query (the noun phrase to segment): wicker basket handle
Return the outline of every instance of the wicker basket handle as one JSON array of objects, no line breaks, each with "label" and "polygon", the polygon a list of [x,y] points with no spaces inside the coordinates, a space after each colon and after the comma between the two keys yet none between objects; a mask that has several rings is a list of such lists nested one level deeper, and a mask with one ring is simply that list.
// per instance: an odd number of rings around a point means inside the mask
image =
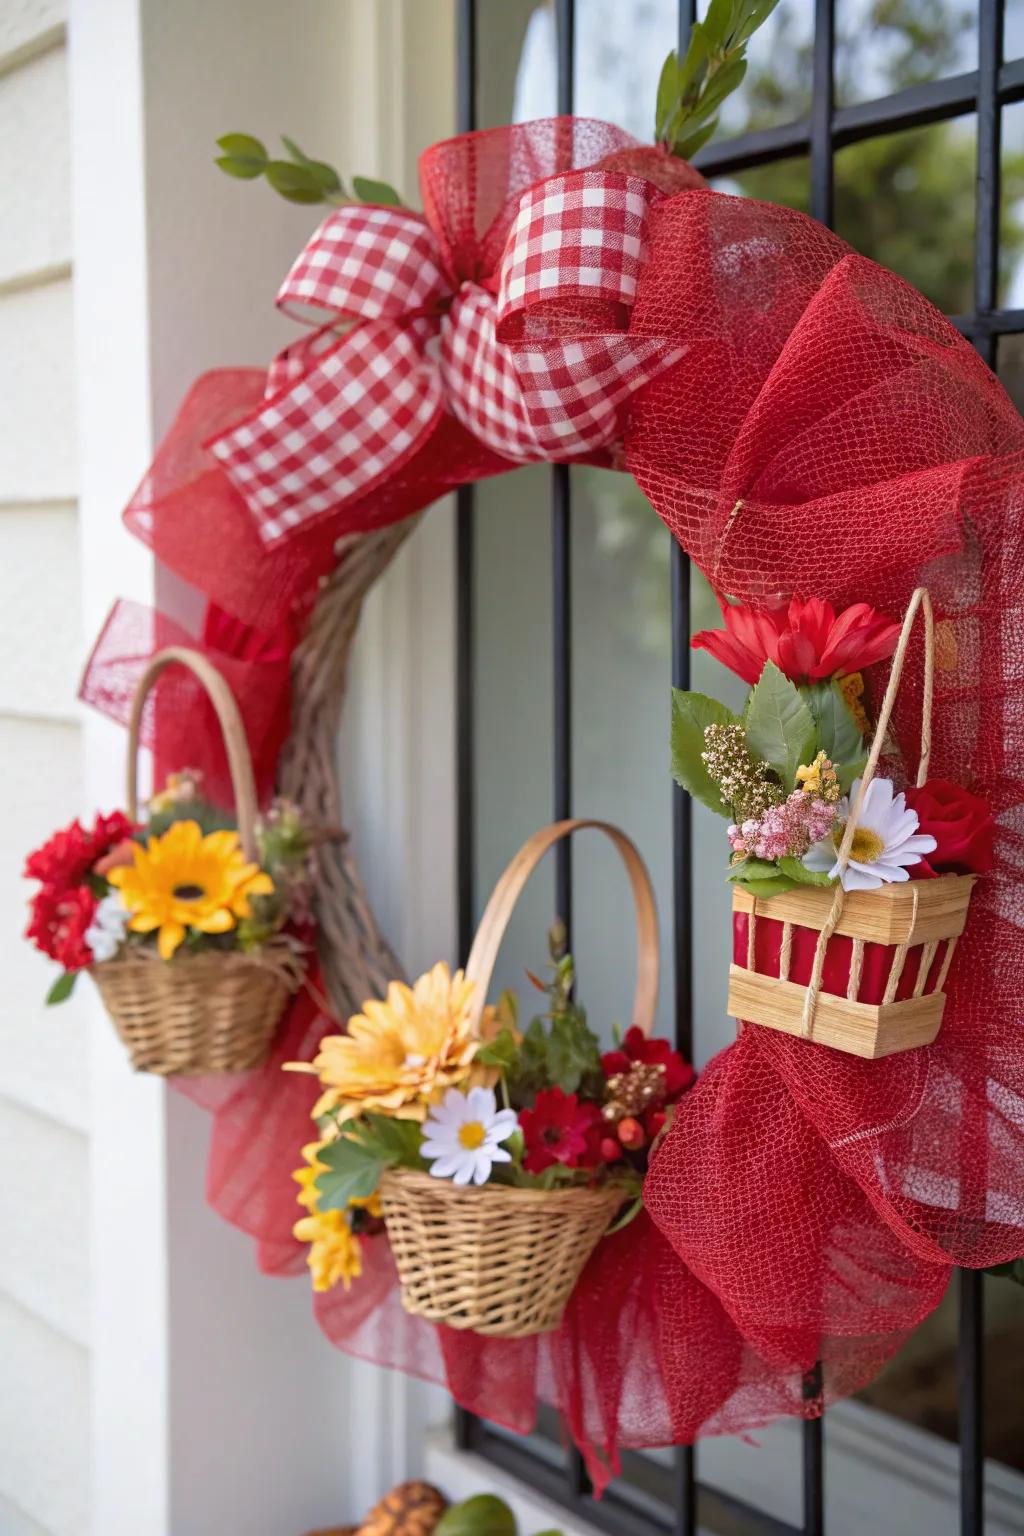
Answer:
[{"label": "wicker basket handle", "polygon": [[128,816],[135,822],[138,818],[138,755],[142,718],[147,697],[160,675],[171,665],[182,665],[196,677],[209,697],[218,718],[228,758],[241,848],[249,862],[257,860],[256,823],[258,804],[251,757],[239,709],[229,686],[218,669],[199,652],[183,647],[169,647],[153,656],[140,677],[133,696],[129,721],[126,775],[126,807]]},{"label": "wicker basket handle", "polygon": [[[846,895],[841,876],[849,861],[860,814],[868,788],[876,773],[902,677],[915,620],[920,612],[924,624],[925,646],[921,748],[916,785],[921,786],[927,779],[930,757],[935,661],[934,619],[930,596],[926,588],[920,587],[913,592],[906,611],[889,678],[857,797],[851,808],[837,856],[837,862],[840,873],[831,910],[825,924],[819,933],[811,976],[807,987],[802,1018],[802,1032],[806,1038],[811,1038],[827,948],[842,913]],[[749,920],[752,925],[756,914],[756,900]]]},{"label": "wicker basket handle", "polygon": [[552,845],[582,828],[595,828],[608,836],[617,848],[628,873],[633,894],[637,926],[637,978],[632,1019],[648,1037],[653,1029],[658,995],[659,949],[656,903],[649,875],[636,846],[620,829],[611,824],[591,819],[571,819],[545,826],[533,835],[513,858],[495,885],[473,942],[465,973],[475,984],[472,1019],[475,1030],[484,1007],[499,948],[515,906],[527,880]]}]

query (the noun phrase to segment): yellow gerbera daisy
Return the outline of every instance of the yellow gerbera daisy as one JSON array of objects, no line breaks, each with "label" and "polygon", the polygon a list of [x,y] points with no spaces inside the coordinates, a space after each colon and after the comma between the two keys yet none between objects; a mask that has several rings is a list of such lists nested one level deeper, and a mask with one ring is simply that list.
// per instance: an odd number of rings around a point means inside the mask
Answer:
[{"label": "yellow gerbera daisy", "polygon": [[299,1241],[310,1244],[307,1260],[314,1290],[320,1292],[329,1290],[340,1280],[347,1291],[352,1281],[362,1273],[362,1256],[360,1240],[352,1231],[345,1213],[339,1210],[330,1210],[325,1212],[316,1212],[300,1219],[293,1227],[293,1234]]},{"label": "yellow gerbera daisy", "polygon": [[479,1045],[471,1030],[470,1010],[474,983],[466,980],[461,970],[451,976],[446,964],[440,963],[410,986],[392,982],[385,1001],[373,1000],[364,1003],[364,1012],[349,1019],[347,1034],[326,1036],[313,1063],[288,1063],[290,1070],[315,1073],[326,1090],[313,1110],[314,1118],[334,1111],[340,1123],[371,1109],[400,1118],[423,1120],[430,1104],[448,1087],[460,1083],[468,1077]]},{"label": "yellow gerbera daisy", "polygon": [[108,880],[119,889],[124,903],[132,915],[128,927],[138,933],[158,932],[158,948],[162,959],[169,959],[181,944],[189,927],[208,934],[230,932],[238,919],[251,916],[250,897],[273,893],[273,881],[254,863],[246,862],[236,831],[218,831],[204,836],[197,822],[186,820],[174,823],[164,834],[134,848],[132,864],[110,870]]}]

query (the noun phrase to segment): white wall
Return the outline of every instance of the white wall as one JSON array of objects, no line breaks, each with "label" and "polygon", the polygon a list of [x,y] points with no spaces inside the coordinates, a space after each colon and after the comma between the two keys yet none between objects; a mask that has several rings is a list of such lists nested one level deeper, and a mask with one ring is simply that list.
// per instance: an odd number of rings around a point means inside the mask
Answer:
[{"label": "white wall", "polygon": [[4,380],[0,459],[0,753],[5,811],[0,821],[0,930],[4,938],[4,992],[0,1015],[0,1390],[0,1530],[11,1536],[45,1531],[68,1536],[85,1528],[88,1506],[90,1347],[88,1187],[90,1109],[84,1010],[80,999],[51,1014],[42,1003],[53,975],[46,961],[21,942],[27,889],[19,879],[24,854],[79,809],[80,737],[73,697],[80,643],[78,485],[75,450],[69,100],[63,0],[21,0],[0,10],[0,374]]}]

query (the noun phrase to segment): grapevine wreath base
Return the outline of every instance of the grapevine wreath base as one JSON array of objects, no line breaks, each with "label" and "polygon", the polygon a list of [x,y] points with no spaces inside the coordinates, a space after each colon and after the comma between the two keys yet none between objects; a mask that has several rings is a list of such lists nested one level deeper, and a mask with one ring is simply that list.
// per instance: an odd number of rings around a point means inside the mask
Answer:
[{"label": "grapevine wreath base", "polygon": [[[705,1068],[652,1164],[642,1216],[597,1246],[557,1332],[526,1340],[490,1340],[433,1326],[402,1312],[387,1241],[367,1237],[361,1283],[316,1297],[317,1318],[330,1340],[350,1352],[445,1384],[461,1404],[521,1432],[533,1426],[538,1400],[557,1405],[601,1487],[624,1446],[651,1446],[753,1428],[781,1414],[811,1416],[868,1381],[943,1296],[953,1264],[984,1266],[1016,1257],[1024,1246],[1024,941],[1019,890],[1024,794],[1024,423],[969,344],[914,290],[799,213],[708,191],[691,169],[605,125],[560,118],[462,137],[430,149],[420,165],[426,221],[404,210],[341,208],[330,213],[283,290],[357,322],[339,340],[328,329],[289,351],[266,376],[240,371],[209,375],[194,388],[127,514],[130,527],[208,599],[202,644],[240,698],[263,791],[277,784],[312,812],[324,835],[319,849],[322,982],[342,1020],[399,971],[372,917],[341,828],[333,761],[349,649],[363,598],[411,528],[412,515],[452,487],[536,458],[625,465],[716,590],[758,606],[792,593],[902,613],[916,585],[931,589],[938,622],[932,771],[986,795],[997,818],[996,869],[976,886],[935,1044],[871,1062],[752,1024]],[[329,1023],[316,982],[294,1001],[266,1070],[185,1085],[214,1115],[207,1196],[221,1215],[255,1237],[260,1267],[275,1275],[301,1272],[293,1182],[317,1085],[278,1071],[283,1061],[310,1060]],[[101,635],[85,681],[84,696],[123,719],[130,680],[155,647],[183,638],[170,621],[122,606]],[[149,721],[159,769],[175,765],[181,722],[201,706],[185,680],[166,678]],[[913,642],[892,726],[904,763],[918,761],[922,654]],[[407,403],[408,419],[376,458],[369,444],[378,364]],[[323,442],[302,412],[309,395],[337,417]],[[409,248],[408,264],[384,262],[372,231]],[[567,436],[551,440],[550,390],[562,398]],[[212,791],[224,786],[222,763],[199,764]],[[364,433],[351,463],[328,451]],[[363,252],[358,282],[344,277],[352,250]],[[582,406],[595,382],[600,430]],[[327,454],[326,484],[302,479]]]}]

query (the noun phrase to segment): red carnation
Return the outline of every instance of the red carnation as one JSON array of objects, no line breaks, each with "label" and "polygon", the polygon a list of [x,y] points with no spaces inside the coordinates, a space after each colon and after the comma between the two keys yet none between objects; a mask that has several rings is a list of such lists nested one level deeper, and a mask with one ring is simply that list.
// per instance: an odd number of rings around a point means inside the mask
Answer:
[{"label": "red carnation", "polygon": [[60,891],[46,884],[30,902],[30,919],[25,936],[36,944],[38,948],[61,965],[65,971],[76,971],[92,965],[93,955],[85,937],[96,911],[97,899],[86,886]]},{"label": "red carnation", "polygon": [[593,1166],[600,1158],[601,1115],[597,1106],[589,1102],[580,1103],[575,1094],[567,1094],[557,1086],[537,1093],[533,1108],[520,1111],[519,1122],[523,1132],[526,1150],[524,1166],[529,1173],[538,1174],[557,1163],[570,1168]]},{"label": "red carnation", "polygon": [[28,855],[24,868],[24,875],[61,890],[68,890],[81,884],[99,859],[113,846],[132,835],[135,829],[133,823],[119,811],[108,816],[97,815],[93,829],[86,832],[77,818],[67,827],[56,833],[40,848]]},{"label": "red carnation", "polygon": [[705,649],[752,686],[758,682],[767,661],[773,661],[793,682],[813,681],[859,671],[894,654],[901,626],[865,603],[854,604],[837,616],[831,604],[815,597],[805,601],[794,597],[786,608],[758,610],[742,606],[730,606],[724,610],[725,629],[702,631],[693,637],[692,646]]},{"label": "red carnation", "polygon": [[[990,807],[985,799],[950,781],[932,778],[922,786],[906,790],[906,803],[918,816],[920,833],[935,837],[937,848],[921,860],[922,873],[983,873],[992,868],[994,857],[993,847],[994,823]],[[910,873],[918,873],[916,865]]]},{"label": "red carnation", "polygon": [[606,1077],[627,1073],[632,1065],[638,1062],[647,1065],[660,1064],[665,1067],[666,1102],[673,1102],[695,1082],[696,1072],[680,1053],[673,1049],[669,1041],[663,1038],[647,1038],[639,1027],[633,1025],[626,1033],[620,1049],[602,1055],[602,1068]]}]

